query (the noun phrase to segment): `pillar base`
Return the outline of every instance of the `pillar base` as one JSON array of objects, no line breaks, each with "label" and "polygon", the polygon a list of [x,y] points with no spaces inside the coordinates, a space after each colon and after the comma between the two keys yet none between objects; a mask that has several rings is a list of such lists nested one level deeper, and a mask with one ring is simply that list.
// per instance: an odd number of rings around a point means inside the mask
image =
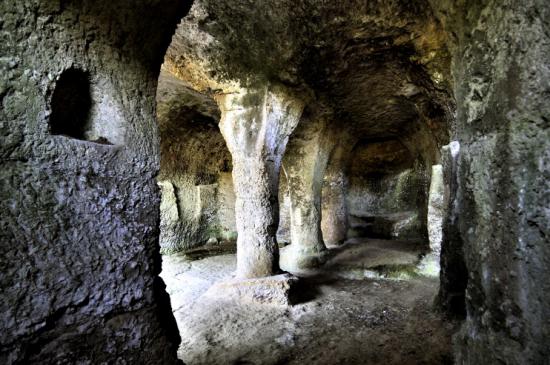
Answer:
[{"label": "pillar base", "polygon": [[280,266],[283,270],[290,271],[298,271],[306,269],[316,268],[322,266],[327,260],[330,252],[326,249],[319,252],[310,252],[309,250],[299,247],[294,247],[291,245],[281,249],[280,252]]},{"label": "pillar base", "polygon": [[298,282],[298,278],[288,273],[259,278],[239,279],[230,279],[216,283],[210,287],[204,296],[214,299],[231,300],[247,303],[267,305],[285,306],[292,305],[290,298],[290,293],[293,286]]}]

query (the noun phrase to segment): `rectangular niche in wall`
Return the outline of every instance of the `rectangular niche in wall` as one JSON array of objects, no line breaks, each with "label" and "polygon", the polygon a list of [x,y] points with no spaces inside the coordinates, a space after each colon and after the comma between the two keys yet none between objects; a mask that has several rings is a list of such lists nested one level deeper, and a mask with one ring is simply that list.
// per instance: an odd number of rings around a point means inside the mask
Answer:
[{"label": "rectangular niche in wall", "polygon": [[51,103],[50,130],[52,134],[63,135],[74,138],[84,140],[86,129],[89,128],[89,120],[92,104],[90,78],[88,73],[84,71],[76,69],[68,69],[61,74],[56,84]]},{"label": "rectangular niche in wall", "polygon": [[55,86],[51,101],[51,112],[49,124],[51,135],[61,135],[75,139],[104,144],[122,144],[122,132],[119,111],[105,87],[99,87],[99,81],[93,82],[89,72],[76,68],[69,68],[61,73]]}]

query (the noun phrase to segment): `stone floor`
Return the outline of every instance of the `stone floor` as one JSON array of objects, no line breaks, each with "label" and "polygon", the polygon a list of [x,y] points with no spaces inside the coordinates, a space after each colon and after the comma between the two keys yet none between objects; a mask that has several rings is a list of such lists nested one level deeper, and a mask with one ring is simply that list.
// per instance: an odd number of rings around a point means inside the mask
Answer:
[{"label": "stone floor", "polygon": [[184,256],[164,256],[162,276],[166,283],[182,339],[178,355],[187,365],[210,364],[398,364],[451,364],[451,337],[456,328],[456,323],[446,320],[432,310],[432,303],[437,290],[438,280],[419,258],[420,249],[412,243],[394,241],[355,239],[340,247],[331,249],[329,262],[321,269],[293,273],[302,278],[298,287],[298,303],[290,307],[278,307],[239,303],[228,300],[214,299],[202,296],[214,282],[230,277],[236,264],[235,254],[229,254],[190,259]]}]

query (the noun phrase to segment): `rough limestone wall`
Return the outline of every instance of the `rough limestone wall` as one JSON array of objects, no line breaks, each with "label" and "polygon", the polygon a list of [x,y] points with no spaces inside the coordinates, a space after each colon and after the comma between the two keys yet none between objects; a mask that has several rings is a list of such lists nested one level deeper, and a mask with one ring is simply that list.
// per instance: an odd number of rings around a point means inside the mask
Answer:
[{"label": "rough limestone wall", "polygon": [[[234,242],[236,238],[236,229],[233,212],[233,223],[229,211],[234,205],[234,193],[231,186],[220,182],[222,175],[218,175],[212,183],[195,184],[196,175],[191,174],[182,176],[169,176],[163,175],[163,179],[159,181],[162,196],[161,201],[160,242],[162,253],[170,253],[186,251],[210,244],[216,244],[222,241]],[[163,186],[171,186],[167,189]],[[233,204],[228,206],[224,204]]]},{"label": "rough limestone wall", "polygon": [[[160,63],[175,26],[186,10],[186,1],[65,1],[8,0],[0,2],[0,157],[0,268],[0,364],[175,364],[179,336],[162,280],[157,276],[161,269],[158,241],[159,192],[155,180],[159,165],[159,147],[154,115],[154,97]],[[60,74],[69,67],[88,73],[91,103],[89,116],[98,134],[107,134],[113,144],[97,143],[51,134],[48,124],[52,117],[50,102]]]},{"label": "rough limestone wall", "polygon": [[461,143],[458,161],[457,220],[468,272],[466,297],[467,319],[458,338],[457,349],[458,353],[457,364],[546,364],[550,356],[550,243],[550,130],[548,97],[550,93],[550,47],[549,34],[550,4],[545,0],[467,2],[463,11],[453,11],[452,5],[442,1],[440,8],[453,16],[446,18],[446,26],[458,36],[454,60],[454,74],[458,112],[455,138]]},{"label": "rough limestone wall", "polygon": [[418,152],[414,152],[396,139],[358,142],[350,162],[349,183],[348,193],[346,199],[348,208],[351,231],[347,235],[352,236],[374,235],[389,238],[416,240],[427,239],[427,218],[428,190],[430,175],[422,157]]},{"label": "rough limestone wall", "polygon": [[447,214],[448,196],[448,186],[446,186],[444,179],[443,166],[438,164],[432,166],[431,178],[428,199],[428,212],[427,216],[428,226],[428,235],[431,251],[439,257],[441,250],[441,244],[443,237],[443,222]]},{"label": "rough limestone wall", "polygon": [[448,195],[448,199],[445,217],[442,223],[442,228],[440,264],[440,284],[437,302],[447,313],[455,317],[464,319],[466,314],[465,301],[465,292],[468,274],[464,259],[463,243],[460,231],[459,222],[461,218],[458,191],[458,160],[460,152],[460,142],[454,141],[442,148],[441,161],[444,183],[449,186],[445,190]]},{"label": "rough limestone wall", "polygon": [[426,176],[425,169],[421,166],[404,170],[398,173],[385,176],[351,176],[350,181],[349,192],[347,199],[351,215],[369,216],[385,215],[402,212],[410,212],[418,210],[418,195],[422,195],[425,197]]},{"label": "rough limestone wall", "polygon": [[423,166],[418,166],[398,173],[386,176],[362,177],[354,176],[350,178],[349,194],[346,198],[351,221],[354,217],[376,217],[373,223],[376,233],[389,238],[408,239],[416,240],[426,238],[426,213],[427,198],[426,190],[428,177]]}]

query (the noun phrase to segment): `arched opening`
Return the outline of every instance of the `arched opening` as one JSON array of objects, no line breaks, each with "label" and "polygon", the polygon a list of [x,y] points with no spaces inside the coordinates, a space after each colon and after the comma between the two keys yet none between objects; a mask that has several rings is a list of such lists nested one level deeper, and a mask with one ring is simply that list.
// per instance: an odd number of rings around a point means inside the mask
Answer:
[{"label": "arched opening", "polygon": [[160,140],[160,170],[157,180],[161,193],[160,216],[160,235],[159,240],[163,263],[161,276],[166,283],[175,317],[182,327],[199,298],[212,284],[232,271],[235,264],[234,254],[236,250],[235,197],[232,178],[232,160],[218,126],[220,115],[219,107],[210,96],[193,90],[189,85],[162,68],[157,89],[157,118]]},{"label": "arched opening", "polygon": [[349,257],[345,259],[349,268],[364,269],[366,275],[405,279],[409,277],[428,276],[436,278],[430,281],[433,288],[437,289],[438,268],[439,257],[430,260],[430,266],[422,260],[430,251],[427,226],[428,189],[430,176],[421,156],[415,154],[396,138],[384,138],[359,140],[350,152],[346,179],[347,183],[344,201],[339,202],[346,207],[347,216],[341,218],[347,222],[346,240],[340,255],[350,255],[346,251],[355,252],[357,257],[354,263]]},{"label": "arched opening", "polygon": [[[454,104],[446,84],[440,84],[436,71],[418,61],[415,40],[390,47],[384,41],[374,44],[365,41],[339,48],[340,43],[308,48],[307,59],[298,69],[305,90],[294,91],[288,86],[273,88],[267,80],[253,80],[249,85],[238,75],[247,55],[237,54],[242,44],[233,46],[226,58],[216,58],[193,49],[206,46],[200,41],[212,36],[224,43],[225,32],[204,26],[212,20],[205,12],[226,12],[213,5],[198,2],[182,22],[166,55],[157,95],[159,125],[161,140],[161,247],[164,253],[163,276],[183,340],[178,353],[185,363],[322,363],[326,344],[338,337],[341,346],[331,346],[327,356],[335,362],[357,363],[377,356],[370,349],[383,347],[382,359],[399,352],[400,362],[442,363],[451,356],[450,337],[458,322],[449,322],[431,308],[439,286],[439,256],[430,241],[428,212],[437,190],[430,191],[432,165],[440,164],[440,149],[448,142]],[[274,246],[281,256],[275,263],[299,281],[293,294],[281,299],[277,270],[250,278],[258,261],[259,272],[265,273],[266,251],[273,256]],[[401,334],[425,330],[434,334],[437,344],[421,355],[426,343],[413,335],[401,340]],[[443,44],[429,46],[442,52],[437,67],[448,67]],[[271,240],[264,252],[257,249],[266,242],[257,239],[261,234]],[[225,242],[220,233],[222,228],[231,233],[233,240]],[[299,108],[299,119],[292,126],[289,117]],[[313,59],[327,67],[319,69],[306,61]],[[244,257],[246,270],[243,278],[239,261]],[[242,41],[257,47],[256,40],[244,37]],[[232,224],[221,228],[224,213]],[[277,235],[270,215],[275,212]],[[239,228],[246,239],[239,245]],[[327,29],[329,36],[342,29]],[[297,98],[304,106],[295,109]],[[333,307],[333,313],[319,309]],[[373,316],[361,320],[367,311]],[[296,348],[308,348],[303,354]],[[403,348],[417,349],[407,353]],[[376,342],[385,337],[389,342]]]},{"label": "arched opening", "polygon": [[163,70],[160,75],[157,93],[157,120],[159,125],[161,160],[160,171],[157,180],[161,189],[161,211],[160,244],[162,253],[181,252],[189,253],[208,249],[217,250],[225,246],[228,250],[235,245],[236,231],[234,213],[234,195],[231,175],[232,167],[231,157],[218,127],[220,112],[214,100],[193,90],[185,83]]}]

